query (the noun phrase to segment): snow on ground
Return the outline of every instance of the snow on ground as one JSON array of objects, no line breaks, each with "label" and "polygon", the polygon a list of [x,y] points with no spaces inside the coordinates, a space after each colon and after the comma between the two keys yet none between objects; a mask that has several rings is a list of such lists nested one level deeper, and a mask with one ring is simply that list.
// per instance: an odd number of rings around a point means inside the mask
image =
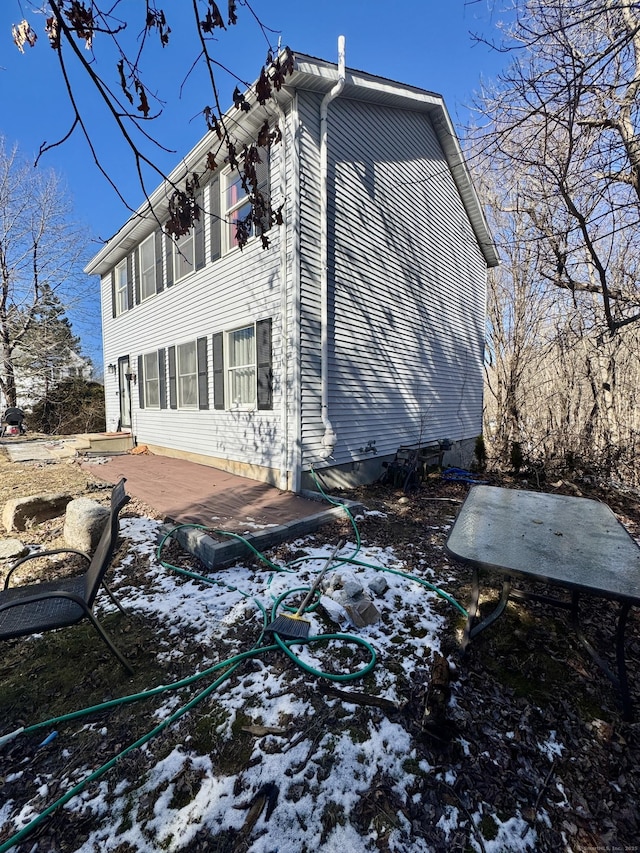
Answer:
[{"label": "snow on ground", "polygon": [[[217,776],[211,756],[196,753],[189,735],[135,782],[118,781],[117,770],[69,801],[63,808],[93,815],[92,830],[76,853],[134,850],[145,853],[188,850],[199,832],[244,831],[248,804],[263,791],[267,797],[277,779],[278,793],[259,814],[242,848],[252,853],[297,853],[314,850],[360,853],[385,849],[395,853],[430,853],[423,840],[413,837],[406,818],[398,811],[395,828],[361,834],[346,818],[376,778],[384,778],[400,801],[406,802],[417,774],[436,772],[417,757],[407,730],[382,714],[372,715],[369,731],[349,732],[325,723],[318,733],[311,697],[317,679],[301,670],[274,671],[266,654],[261,656],[237,679],[226,683],[214,697],[222,713],[218,730],[226,737],[233,738],[233,724],[239,711],[270,731],[255,738],[252,756],[239,773]],[[256,640],[265,621],[260,603],[270,617],[272,603],[286,590],[310,585],[332,551],[300,540],[293,547],[307,552],[309,559],[285,572],[238,564],[217,574],[214,585],[185,578],[162,566],[155,558],[158,524],[148,519],[126,518],[121,523],[122,535],[130,541],[130,553],[122,568],[115,570],[112,584],[124,606],[134,612],[153,615],[161,621],[170,641],[159,648],[166,661],[177,653],[170,640],[187,626],[211,656],[202,658],[202,670],[215,663],[214,643],[236,624],[255,624]],[[367,587],[382,571],[388,586],[384,592],[372,596],[383,620],[355,633],[374,647],[378,659],[373,674],[376,695],[399,702],[393,670],[427,669],[431,652],[439,649],[444,620],[434,605],[437,594],[397,572],[408,571],[391,548],[362,548],[357,557],[368,566],[340,566],[335,571]],[[484,843],[486,852],[535,850],[535,836],[518,815],[500,817],[497,837]],[[341,673],[364,667],[368,654],[360,654],[354,664],[352,647],[337,652],[334,644],[295,646],[302,662],[319,670],[338,659]],[[14,810],[9,802],[0,806],[0,830],[16,832],[35,816],[42,803],[42,790],[34,792],[34,801]],[[148,583],[139,588],[127,581],[127,566],[137,553],[149,560]],[[177,710],[184,700],[169,692],[148,728]],[[198,780],[187,803],[175,797],[178,780],[187,773]],[[458,822],[453,805],[442,820],[444,835]],[[312,635],[328,629],[316,614],[309,614]],[[541,748],[555,755],[560,748],[553,731]],[[326,705],[337,714],[350,706],[327,696]],[[228,655],[244,651],[230,635]],[[452,785],[451,773],[440,772],[442,783]],[[360,681],[337,686],[361,691]],[[337,817],[328,829],[326,816],[333,809]],[[309,687],[291,692],[292,681]],[[352,543],[340,555],[355,553]],[[422,576],[434,578],[428,566]],[[65,780],[70,788],[80,779]]]}]

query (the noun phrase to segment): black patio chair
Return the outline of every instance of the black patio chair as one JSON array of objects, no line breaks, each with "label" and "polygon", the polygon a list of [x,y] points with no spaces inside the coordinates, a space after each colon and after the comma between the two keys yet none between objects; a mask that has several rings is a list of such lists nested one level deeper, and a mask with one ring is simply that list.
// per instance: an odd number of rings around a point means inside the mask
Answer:
[{"label": "black patio chair", "polygon": [[[129,673],[133,672],[132,668],[115,646],[93,613],[93,604],[101,585],[121,612],[126,613],[104,581],[105,575],[110,565],[117,540],[119,528],[119,513],[130,499],[124,490],[125,477],[112,490],[110,515],[92,559],[82,551],[71,549],[58,549],[36,552],[18,560],[11,568],[5,580],[4,589],[0,591],[0,640],[16,638],[73,625],[85,618],[89,619],[112,653]],[[9,581],[14,571],[26,561],[61,553],[78,554],[90,563],[84,574],[20,587],[9,588]]]},{"label": "black patio chair", "polygon": [[2,419],[2,427],[0,431],[0,436],[4,435],[8,426],[14,426],[18,427],[19,433],[23,435],[26,431],[24,424],[25,414],[19,407],[8,407],[4,413]]}]

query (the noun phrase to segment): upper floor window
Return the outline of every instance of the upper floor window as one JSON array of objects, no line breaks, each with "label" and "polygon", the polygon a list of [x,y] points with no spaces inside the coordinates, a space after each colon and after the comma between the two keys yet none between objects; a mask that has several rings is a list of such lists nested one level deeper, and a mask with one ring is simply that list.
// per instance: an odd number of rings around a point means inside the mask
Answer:
[{"label": "upper floor window", "polygon": [[143,301],[156,293],[156,239],[154,233],[141,244],[139,253],[140,273],[140,300]]},{"label": "upper floor window", "polygon": [[177,281],[190,273],[194,270],[194,227],[188,233],[176,239],[174,243],[174,280]]},{"label": "upper floor window", "polygon": [[115,267],[115,315],[117,316],[127,311],[129,306],[128,301],[128,264],[126,259]]},{"label": "upper floor window", "polygon": [[[223,217],[226,224],[225,229],[224,250],[228,251],[238,245],[237,234],[238,223],[242,222],[251,216],[251,204],[243,186],[241,177],[237,171],[229,170],[224,177]],[[250,221],[247,226],[252,230]]]}]

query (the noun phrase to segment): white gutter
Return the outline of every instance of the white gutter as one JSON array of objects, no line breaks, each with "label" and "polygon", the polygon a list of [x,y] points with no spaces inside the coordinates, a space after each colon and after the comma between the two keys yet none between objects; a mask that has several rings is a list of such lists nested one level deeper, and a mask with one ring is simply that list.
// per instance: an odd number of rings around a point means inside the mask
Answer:
[{"label": "white gutter", "polygon": [[328,190],[327,184],[328,174],[328,106],[342,91],[346,82],[345,61],[345,37],[341,35],[338,39],[338,81],[322,100],[320,110],[320,206],[321,210],[320,233],[320,245],[321,277],[320,286],[321,308],[321,417],[325,429],[322,441],[323,448],[322,455],[326,460],[331,456],[337,442],[337,436],[329,418],[328,403],[328,345],[329,341],[328,330],[329,321],[328,300],[328,208],[327,200]]}]

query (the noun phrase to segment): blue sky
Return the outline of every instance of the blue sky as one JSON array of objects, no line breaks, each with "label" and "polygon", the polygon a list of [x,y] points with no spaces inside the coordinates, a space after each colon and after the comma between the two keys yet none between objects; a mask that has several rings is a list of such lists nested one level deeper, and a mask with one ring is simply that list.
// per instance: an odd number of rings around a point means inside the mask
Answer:
[{"label": "blue sky", "polygon": [[[346,65],[443,94],[455,125],[462,126],[468,117],[467,108],[482,82],[496,76],[505,57],[471,41],[470,31],[495,36],[494,0],[408,0],[395,4],[386,0],[252,0],[252,7],[265,25],[276,31],[269,37],[296,50],[335,62],[338,35],[346,35]],[[33,12],[29,0],[3,0],[0,11],[0,131],[9,146],[16,142],[25,156],[34,157],[44,140],[51,143],[68,133],[72,114],[54,55],[44,33],[44,16]],[[169,171],[205,132],[200,110],[210,101],[205,79],[191,68],[195,55],[191,26],[191,4],[184,0],[167,0],[156,4],[163,7],[172,31],[167,48],[154,45],[142,67],[144,81],[167,102],[162,116],[150,130],[171,152],[154,151],[159,166]],[[86,142],[76,133],[72,138],[40,159],[42,167],[54,168],[64,179],[72,196],[77,219],[84,224],[91,254],[122,225],[130,214],[95,166]],[[97,152],[134,209],[144,200],[130,158],[114,126],[84,80],[77,89]],[[218,35],[215,57],[247,83],[255,80],[266,55],[267,41],[241,0],[238,1],[238,25]],[[12,42],[11,26],[26,16],[40,37],[36,46],[21,55]],[[96,67],[117,90],[118,79],[113,58],[106,55],[99,41],[95,43]],[[75,321],[90,354],[99,358],[99,338],[96,328],[90,329],[85,319]],[[229,105],[235,81],[221,73],[217,81],[223,106]],[[119,7],[123,16],[144,11],[142,0],[122,0]],[[122,38],[135,46],[141,27],[131,24]],[[88,306],[97,319],[97,301]],[[151,177],[149,190],[159,182]],[[226,9],[226,2],[219,0],[220,9]]]}]

